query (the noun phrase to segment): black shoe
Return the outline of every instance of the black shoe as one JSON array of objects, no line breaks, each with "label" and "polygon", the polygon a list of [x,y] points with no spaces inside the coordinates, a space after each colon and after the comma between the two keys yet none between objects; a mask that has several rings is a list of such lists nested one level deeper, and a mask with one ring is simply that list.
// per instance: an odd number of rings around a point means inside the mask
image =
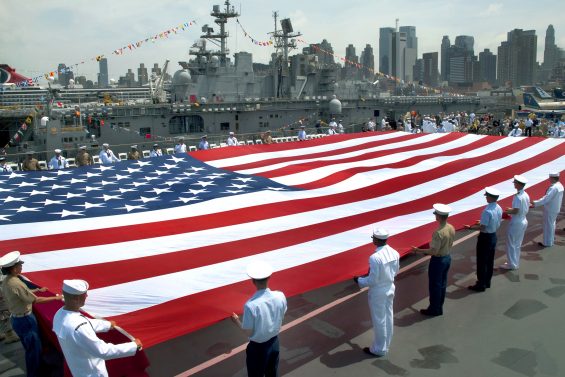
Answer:
[{"label": "black shoe", "polygon": [[439,313],[433,312],[428,309],[420,309],[420,313],[427,316],[441,316],[442,314],[443,313]]},{"label": "black shoe", "polygon": [[545,248],[549,246],[544,245],[542,242],[541,242],[536,243],[541,247]]},{"label": "black shoe", "polygon": [[475,285],[470,286],[466,287],[470,290],[477,292],[483,292],[485,291],[485,287],[475,284]]},{"label": "black shoe", "polygon": [[363,352],[373,357],[381,357],[385,355],[377,354],[371,352],[369,347],[364,347],[363,350]]}]

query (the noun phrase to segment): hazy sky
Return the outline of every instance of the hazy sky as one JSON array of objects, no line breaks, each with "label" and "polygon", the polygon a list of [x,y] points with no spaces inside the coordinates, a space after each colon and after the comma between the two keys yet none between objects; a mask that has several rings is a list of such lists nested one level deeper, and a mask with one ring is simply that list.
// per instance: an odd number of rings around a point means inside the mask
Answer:
[{"label": "hazy sky", "polygon": [[[108,58],[110,78],[117,78],[131,68],[135,69],[142,63],[149,67],[158,62],[161,67],[166,59],[170,60],[169,74],[180,68],[176,62],[189,60],[188,49],[199,37],[202,25],[207,24],[217,28],[209,14],[214,4],[224,6],[221,0],[0,0],[0,63],[7,63],[24,75],[33,76],[56,69],[59,63],[70,65],[86,60],[74,73],[95,80],[99,65],[89,59],[104,53]],[[336,54],[344,56],[346,45],[353,43],[359,56],[367,43],[372,45],[378,62],[378,31],[380,27],[394,27],[396,18],[400,19],[399,26],[416,26],[419,58],[425,52],[439,51],[442,36],[448,34],[453,44],[456,35],[470,35],[475,37],[475,54],[487,47],[496,54],[501,41],[506,40],[506,33],[514,28],[535,29],[538,39],[538,61],[542,62],[546,27],[553,23],[556,33],[556,44],[565,49],[565,0],[444,0],[347,0],[305,1],[240,0],[232,3],[241,12],[240,21],[250,35],[259,40],[268,40],[268,33],[274,29],[273,11],[278,11],[281,18],[291,18],[294,30],[303,33],[302,39],[314,44],[325,38],[331,43]],[[267,62],[273,48],[254,46],[233,21],[227,24],[231,36],[229,46],[232,54],[237,51],[251,51],[255,62]],[[196,20],[198,25],[167,39],[145,44],[137,50],[118,56],[111,54],[113,50],[146,38],[190,20]]]}]

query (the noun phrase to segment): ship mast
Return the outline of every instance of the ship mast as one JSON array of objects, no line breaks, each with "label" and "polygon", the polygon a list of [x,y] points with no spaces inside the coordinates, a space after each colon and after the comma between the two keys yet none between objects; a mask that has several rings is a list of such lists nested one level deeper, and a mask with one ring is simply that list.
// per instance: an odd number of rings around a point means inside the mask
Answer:
[{"label": "ship mast", "polygon": [[220,27],[219,33],[214,33],[214,29],[206,24],[202,28],[203,34],[199,37],[210,41],[221,48],[219,51],[211,51],[205,50],[205,45],[199,46],[200,48],[196,51],[190,51],[189,54],[198,56],[197,57],[199,61],[201,56],[218,56],[219,62],[221,67],[225,67],[227,66],[229,50],[227,47],[227,41],[229,34],[225,29],[226,24],[230,18],[234,18],[240,15],[236,12],[234,6],[230,6],[230,0],[225,0],[225,8],[222,12],[219,5],[214,5],[210,15],[215,18],[214,22]]},{"label": "ship mast", "polygon": [[303,35],[299,32],[294,33],[291,22],[288,18],[280,20],[282,30],[278,30],[278,12],[274,11],[273,14],[275,25],[275,30],[271,33],[273,37],[276,54],[274,64],[275,90],[275,95],[277,98],[282,97],[290,98],[289,59],[289,50],[297,48],[296,40],[294,38]]}]

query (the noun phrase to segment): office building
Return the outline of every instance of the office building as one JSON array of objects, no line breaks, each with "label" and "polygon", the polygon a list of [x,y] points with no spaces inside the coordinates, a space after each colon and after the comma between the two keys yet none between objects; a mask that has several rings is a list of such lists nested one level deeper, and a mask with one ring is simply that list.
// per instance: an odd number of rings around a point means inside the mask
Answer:
[{"label": "office building", "polygon": [[444,81],[448,81],[449,75],[449,51],[451,44],[448,36],[443,36],[441,46],[441,80]]},{"label": "office building", "polygon": [[487,82],[492,85],[496,83],[496,69],[497,57],[489,49],[485,49],[485,50],[479,53],[479,67],[480,72],[479,77],[480,77],[480,81]]},{"label": "office building", "polygon": [[516,87],[523,85],[530,85],[534,83],[534,77],[536,62],[537,38],[534,30],[529,30],[515,29],[507,33],[507,41],[503,41],[498,48],[498,55],[497,76],[498,82],[502,85],[509,85]]},{"label": "office building", "polygon": [[109,82],[108,65],[107,58],[101,58],[99,61],[98,85],[99,88],[106,88],[109,86]]},{"label": "office building", "polygon": [[425,86],[436,87],[438,84],[439,73],[438,68],[438,52],[431,52],[429,53],[424,53],[422,56],[422,80]]}]

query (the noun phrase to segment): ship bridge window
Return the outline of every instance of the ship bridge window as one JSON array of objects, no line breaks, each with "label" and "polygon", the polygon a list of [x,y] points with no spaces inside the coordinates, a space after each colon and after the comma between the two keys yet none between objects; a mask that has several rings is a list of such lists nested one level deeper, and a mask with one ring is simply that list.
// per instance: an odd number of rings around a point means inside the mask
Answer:
[{"label": "ship bridge window", "polygon": [[200,133],[204,132],[204,122],[201,116],[195,115],[188,116],[176,116],[171,118],[169,122],[169,134],[181,134],[196,133]]}]

